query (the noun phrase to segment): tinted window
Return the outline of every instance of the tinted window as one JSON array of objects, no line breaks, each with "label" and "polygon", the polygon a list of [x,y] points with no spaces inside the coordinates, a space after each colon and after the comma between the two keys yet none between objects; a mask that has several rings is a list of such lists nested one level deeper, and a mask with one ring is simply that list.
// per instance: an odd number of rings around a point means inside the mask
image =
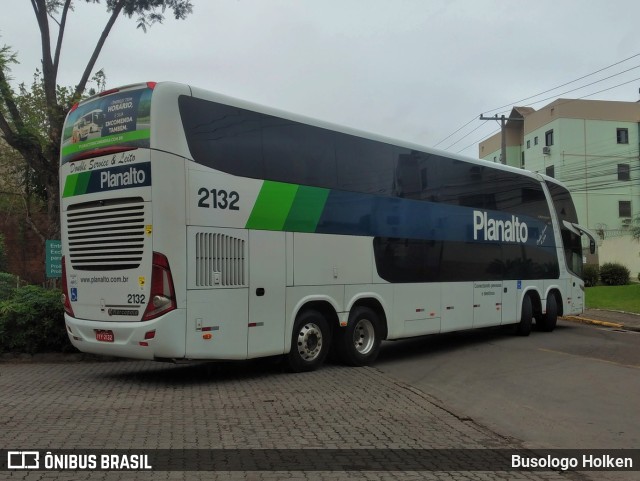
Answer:
[{"label": "tinted window", "polygon": [[549,189],[555,209],[561,225],[563,220],[573,223],[578,223],[577,213],[569,191],[560,185],[550,182],[546,183]]},{"label": "tinted window", "polygon": [[390,145],[344,134],[336,133],[334,137],[337,168],[337,184],[339,189],[343,190],[391,196],[394,191],[394,180],[393,147]]},{"label": "tinted window", "polygon": [[264,178],[264,169],[262,155],[262,141],[261,130],[262,116],[257,113],[217,103],[207,102],[190,97],[182,96],[179,100],[180,110],[189,148],[196,162],[200,163],[212,168],[236,175],[257,178]]},{"label": "tinted window", "polygon": [[374,253],[378,276],[390,282],[450,282],[498,280],[503,279],[553,279],[559,277],[559,268],[555,249],[552,245],[547,247],[496,243],[476,243],[445,241],[437,241],[375,237],[374,242]]},{"label": "tinted window", "polygon": [[578,219],[575,207],[568,190],[561,186],[548,181],[548,186],[558,218],[567,268],[578,276],[582,276],[583,263],[582,262],[582,244],[581,237],[570,230],[563,224],[563,220],[572,223],[578,223]]},{"label": "tinted window", "polygon": [[263,156],[265,168],[265,178],[282,182],[332,188],[336,188],[336,164],[333,137],[333,133],[327,130],[269,116],[263,116],[262,127]]}]

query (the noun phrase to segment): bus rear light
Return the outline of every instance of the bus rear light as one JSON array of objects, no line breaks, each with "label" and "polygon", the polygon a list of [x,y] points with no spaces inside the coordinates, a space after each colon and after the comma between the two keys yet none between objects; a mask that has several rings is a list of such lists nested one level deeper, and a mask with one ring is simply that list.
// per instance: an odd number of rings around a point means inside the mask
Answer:
[{"label": "bus rear light", "polygon": [[115,93],[119,92],[122,89],[118,88],[114,88],[112,89],[106,90],[99,93],[98,96],[101,97],[109,95]]},{"label": "bus rear light", "polygon": [[138,147],[124,146],[116,146],[112,147],[107,147],[103,148],[93,149],[82,154],[73,157],[73,161],[74,161],[92,158],[109,155],[112,155],[138,149]]},{"label": "bus rear light", "polygon": [[62,266],[62,294],[61,299],[66,313],[71,316],[75,316],[71,305],[68,287],[66,272],[66,256],[62,256],[61,262]]},{"label": "bus rear light", "polygon": [[150,298],[151,300],[148,305],[143,316],[143,320],[151,320],[172,310],[176,309],[176,305],[175,294],[171,272],[167,258],[162,254],[155,252],[153,254]]}]

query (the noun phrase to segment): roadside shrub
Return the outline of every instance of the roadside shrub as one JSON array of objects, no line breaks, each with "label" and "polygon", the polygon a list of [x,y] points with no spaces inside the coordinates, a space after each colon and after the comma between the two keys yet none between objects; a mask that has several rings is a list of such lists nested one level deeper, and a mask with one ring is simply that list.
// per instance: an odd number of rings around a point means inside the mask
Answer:
[{"label": "roadside shrub", "polygon": [[603,284],[614,286],[628,284],[630,279],[630,271],[623,265],[616,263],[605,263],[600,268],[600,277]]},{"label": "roadside shrub", "polygon": [[35,286],[26,286],[14,290],[13,296],[7,300],[0,302],[0,351],[5,352],[37,353],[46,352],[67,352],[73,350],[66,333],[63,311],[59,290],[50,290]]},{"label": "roadside shrub", "polygon": [[7,300],[13,296],[16,287],[17,281],[16,277],[11,274],[4,272],[0,272],[0,301]]},{"label": "roadside shrub", "polygon": [[599,279],[600,273],[598,265],[589,264],[584,266],[583,273],[583,279],[586,287],[592,287],[597,285]]},{"label": "roadside shrub", "polygon": [[1,233],[0,235],[0,271],[2,271],[6,270],[7,266],[7,259],[6,248],[5,244],[4,237]]}]

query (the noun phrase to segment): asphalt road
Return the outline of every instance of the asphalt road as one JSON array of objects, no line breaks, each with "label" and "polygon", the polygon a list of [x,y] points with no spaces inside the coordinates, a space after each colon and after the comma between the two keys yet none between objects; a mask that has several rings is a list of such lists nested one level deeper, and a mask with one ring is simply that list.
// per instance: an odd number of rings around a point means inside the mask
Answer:
[{"label": "asphalt road", "polygon": [[529,338],[514,337],[500,330],[470,331],[449,335],[385,343],[376,367],[385,373],[434,396],[451,409],[497,432],[520,440],[528,447],[567,448],[637,448],[640,444],[640,423],[638,413],[640,402],[640,333],[561,321],[553,333],[533,332]]}]

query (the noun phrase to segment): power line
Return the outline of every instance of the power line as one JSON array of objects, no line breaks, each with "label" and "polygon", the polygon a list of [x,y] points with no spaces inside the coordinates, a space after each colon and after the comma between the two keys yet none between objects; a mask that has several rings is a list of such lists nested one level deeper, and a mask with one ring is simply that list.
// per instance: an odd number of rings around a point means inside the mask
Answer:
[{"label": "power line", "polygon": [[504,108],[519,104],[519,103],[558,89],[576,82],[601,72],[615,66],[625,62],[634,58],[640,56],[640,53],[639,53],[615,63],[573,80],[557,86],[553,88],[546,90],[525,98],[505,105],[494,109],[483,111],[488,113],[491,112],[498,111]]},{"label": "power line", "polygon": [[[556,106],[562,105],[589,97],[604,92],[635,82],[640,81],[640,77],[628,81],[605,89],[603,89],[583,96],[575,99],[568,99],[562,102],[559,102]],[[496,133],[498,131],[494,131],[494,132],[484,137],[477,142],[479,142],[488,138]],[[467,148],[471,147],[474,144],[472,144],[463,149],[457,152],[458,154]],[[535,103],[543,102],[550,99],[545,99]],[[461,140],[467,137],[471,132],[464,136]],[[640,67],[640,66],[634,67],[635,68]],[[569,92],[564,92],[567,93]],[[529,104],[532,105],[534,104]]]},{"label": "power line", "polygon": [[[629,57],[602,68],[573,80],[554,87],[517,101],[505,105],[500,107],[482,111],[488,113],[498,111],[504,108],[512,106],[524,101],[531,99],[573,83],[601,72],[632,59],[640,56],[640,52]],[[474,117],[450,134],[434,145],[435,148],[459,132],[478,119],[476,115]],[[601,80],[602,81],[616,76],[626,72],[624,71]],[[610,89],[606,89],[589,95],[588,96],[594,95]],[[462,140],[470,134],[468,133],[459,140]],[[584,88],[593,84],[589,84],[579,88]],[[581,98],[586,98],[586,96]]]},{"label": "power line", "polygon": [[[640,68],[640,65],[639,65],[619,73],[574,89],[569,90],[553,96],[527,104],[529,106],[544,102],[558,97],[596,84],[635,69]],[[640,80],[640,78],[637,78],[630,81],[596,92],[586,95],[577,99],[569,99],[565,102],[562,102],[562,104],[592,96],[602,92],[610,90],[618,87],[635,81]]]}]

